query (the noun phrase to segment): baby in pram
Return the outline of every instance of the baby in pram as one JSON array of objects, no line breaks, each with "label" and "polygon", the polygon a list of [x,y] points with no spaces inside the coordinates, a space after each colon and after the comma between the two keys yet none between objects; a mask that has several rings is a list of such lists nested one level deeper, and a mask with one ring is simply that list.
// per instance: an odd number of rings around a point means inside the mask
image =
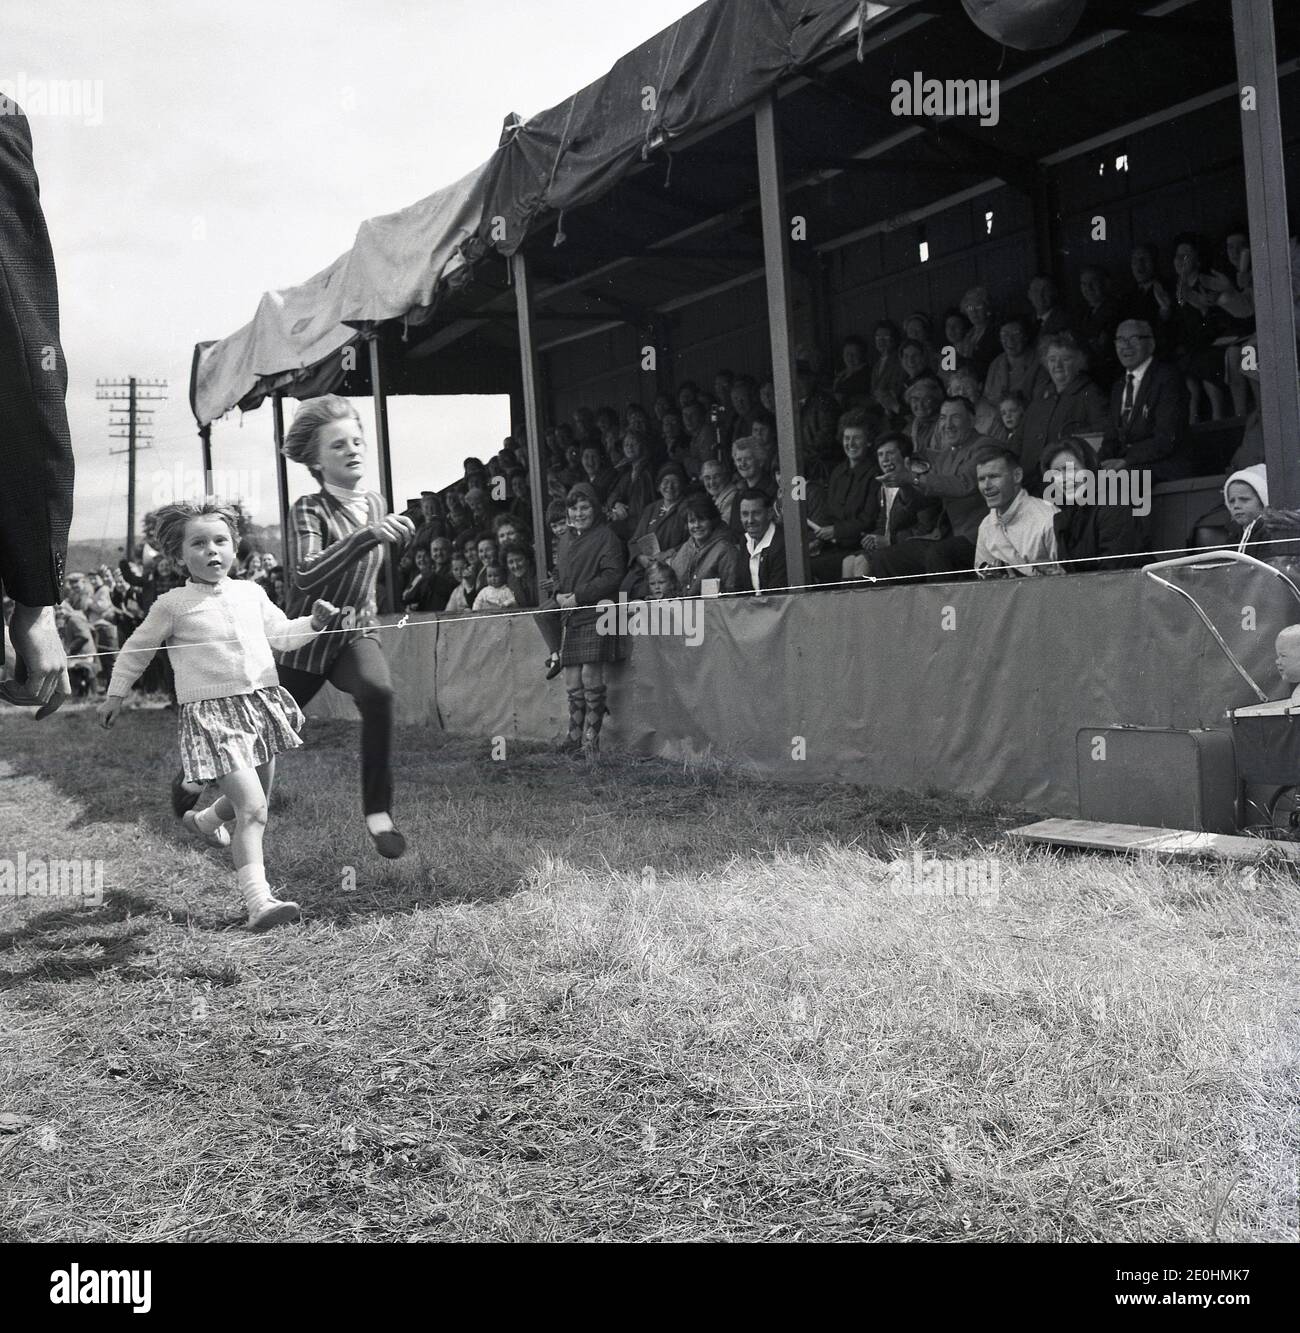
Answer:
[{"label": "baby in pram", "polygon": [[1275,641],[1275,661],[1278,673],[1284,682],[1295,687],[1292,691],[1289,702],[1295,705],[1300,705],[1300,624],[1284,627],[1278,634]]}]

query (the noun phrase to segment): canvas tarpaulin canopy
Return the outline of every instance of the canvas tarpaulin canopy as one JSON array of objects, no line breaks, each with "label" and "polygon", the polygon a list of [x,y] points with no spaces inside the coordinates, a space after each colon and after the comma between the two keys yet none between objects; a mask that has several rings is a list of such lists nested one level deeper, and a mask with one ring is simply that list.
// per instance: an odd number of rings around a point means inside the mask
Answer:
[{"label": "canvas tarpaulin canopy", "polygon": [[226,339],[199,348],[193,372],[192,407],[201,425],[238,406],[251,410],[271,391],[325,361],[358,337],[357,325],[404,317],[414,309],[431,307],[440,288],[456,286],[468,273],[471,260],[482,248],[478,240],[494,158],[457,182],[400,211],[363,222],[351,249],[302,285],[264,294],[254,320]]},{"label": "canvas tarpaulin canopy", "polygon": [[[238,406],[252,408],[271,390],[310,379],[319,388],[321,364],[355,339],[357,327],[388,320],[427,316],[443,290],[468,276],[468,266],[489,247],[512,255],[543,216],[578,207],[603,195],[655,146],[707,129],[750,105],[798,69],[864,34],[872,20],[918,0],[710,0],[620,59],[607,75],[551,109],[509,126],[497,151],[475,171],[408,208],[361,224],[353,249],[302,285],[264,295],[254,320],[231,336],[196,348],[190,400],[201,425]],[[1085,0],[964,0],[966,11],[983,30],[1000,41],[1026,48],[1064,40],[1078,18]]]}]

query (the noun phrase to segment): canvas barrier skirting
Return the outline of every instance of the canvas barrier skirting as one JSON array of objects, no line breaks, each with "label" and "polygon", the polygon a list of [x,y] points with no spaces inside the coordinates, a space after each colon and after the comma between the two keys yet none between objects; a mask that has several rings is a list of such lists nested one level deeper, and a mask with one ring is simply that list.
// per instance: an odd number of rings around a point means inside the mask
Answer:
[{"label": "canvas barrier skirting", "polygon": [[[693,635],[629,636],[624,660],[607,668],[609,710],[602,745],[674,759],[710,757],[759,773],[791,780],[832,780],[996,799],[1059,817],[1077,816],[1076,733],[1085,726],[1224,727],[1224,711],[1255,699],[1187,604],[1136,572],[1109,574],[818,591],[814,593],[700,600]],[[484,739],[547,740],[560,734],[565,710],[564,682],[544,680],[545,647],[530,614],[419,617],[379,630],[394,672],[399,721]],[[1273,667],[1273,640],[1281,626],[1300,619],[1300,609],[1276,578],[1238,566],[1193,571],[1181,576],[1247,670],[1273,698],[1287,694]],[[308,711],[311,716],[355,717],[350,699],[327,687]]]}]

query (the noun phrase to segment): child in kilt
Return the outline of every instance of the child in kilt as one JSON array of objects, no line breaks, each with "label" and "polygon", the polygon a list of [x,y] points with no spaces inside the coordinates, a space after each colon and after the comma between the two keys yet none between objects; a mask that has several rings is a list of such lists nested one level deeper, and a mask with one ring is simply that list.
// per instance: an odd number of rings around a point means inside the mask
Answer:
[{"label": "child in kilt", "polygon": [[547,659],[548,679],[563,671],[569,710],[568,732],[559,745],[562,751],[582,750],[588,757],[596,756],[606,706],[605,663],[618,660],[618,638],[601,632],[599,602],[616,598],[626,570],[623,543],[606,520],[598,495],[589,483],[574,484],[566,496],[568,530],[558,549],[554,596],[540,606],[537,624],[551,652]]}]

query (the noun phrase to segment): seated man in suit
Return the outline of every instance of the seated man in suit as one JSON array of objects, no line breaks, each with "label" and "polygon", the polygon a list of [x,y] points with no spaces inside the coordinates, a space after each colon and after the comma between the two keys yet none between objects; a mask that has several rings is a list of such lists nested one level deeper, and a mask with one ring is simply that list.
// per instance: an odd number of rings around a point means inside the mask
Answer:
[{"label": "seated man in suit", "polygon": [[784,535],[777,529],[772,498],[765,490],[750,488],[741,492],[737,506],[745,536],[745,545],[741,555],[741,588],[759,592],[784,589],[788,583]]},{"label": "seated man in suit", "polygon": [[1114,346],[1123,372],[1112,389],[1109,416],[1100,448],[1102,469],[1149,468],[1154,482],[1168,481],[1194,475],[1194,461],[1188,455],[1184,434],[1188,416],[1187,391],[1183,376],[1175,366],[1154,360],[1155,340],[1151,324],[1146,320],[1127,319],[1118,326]]}]

